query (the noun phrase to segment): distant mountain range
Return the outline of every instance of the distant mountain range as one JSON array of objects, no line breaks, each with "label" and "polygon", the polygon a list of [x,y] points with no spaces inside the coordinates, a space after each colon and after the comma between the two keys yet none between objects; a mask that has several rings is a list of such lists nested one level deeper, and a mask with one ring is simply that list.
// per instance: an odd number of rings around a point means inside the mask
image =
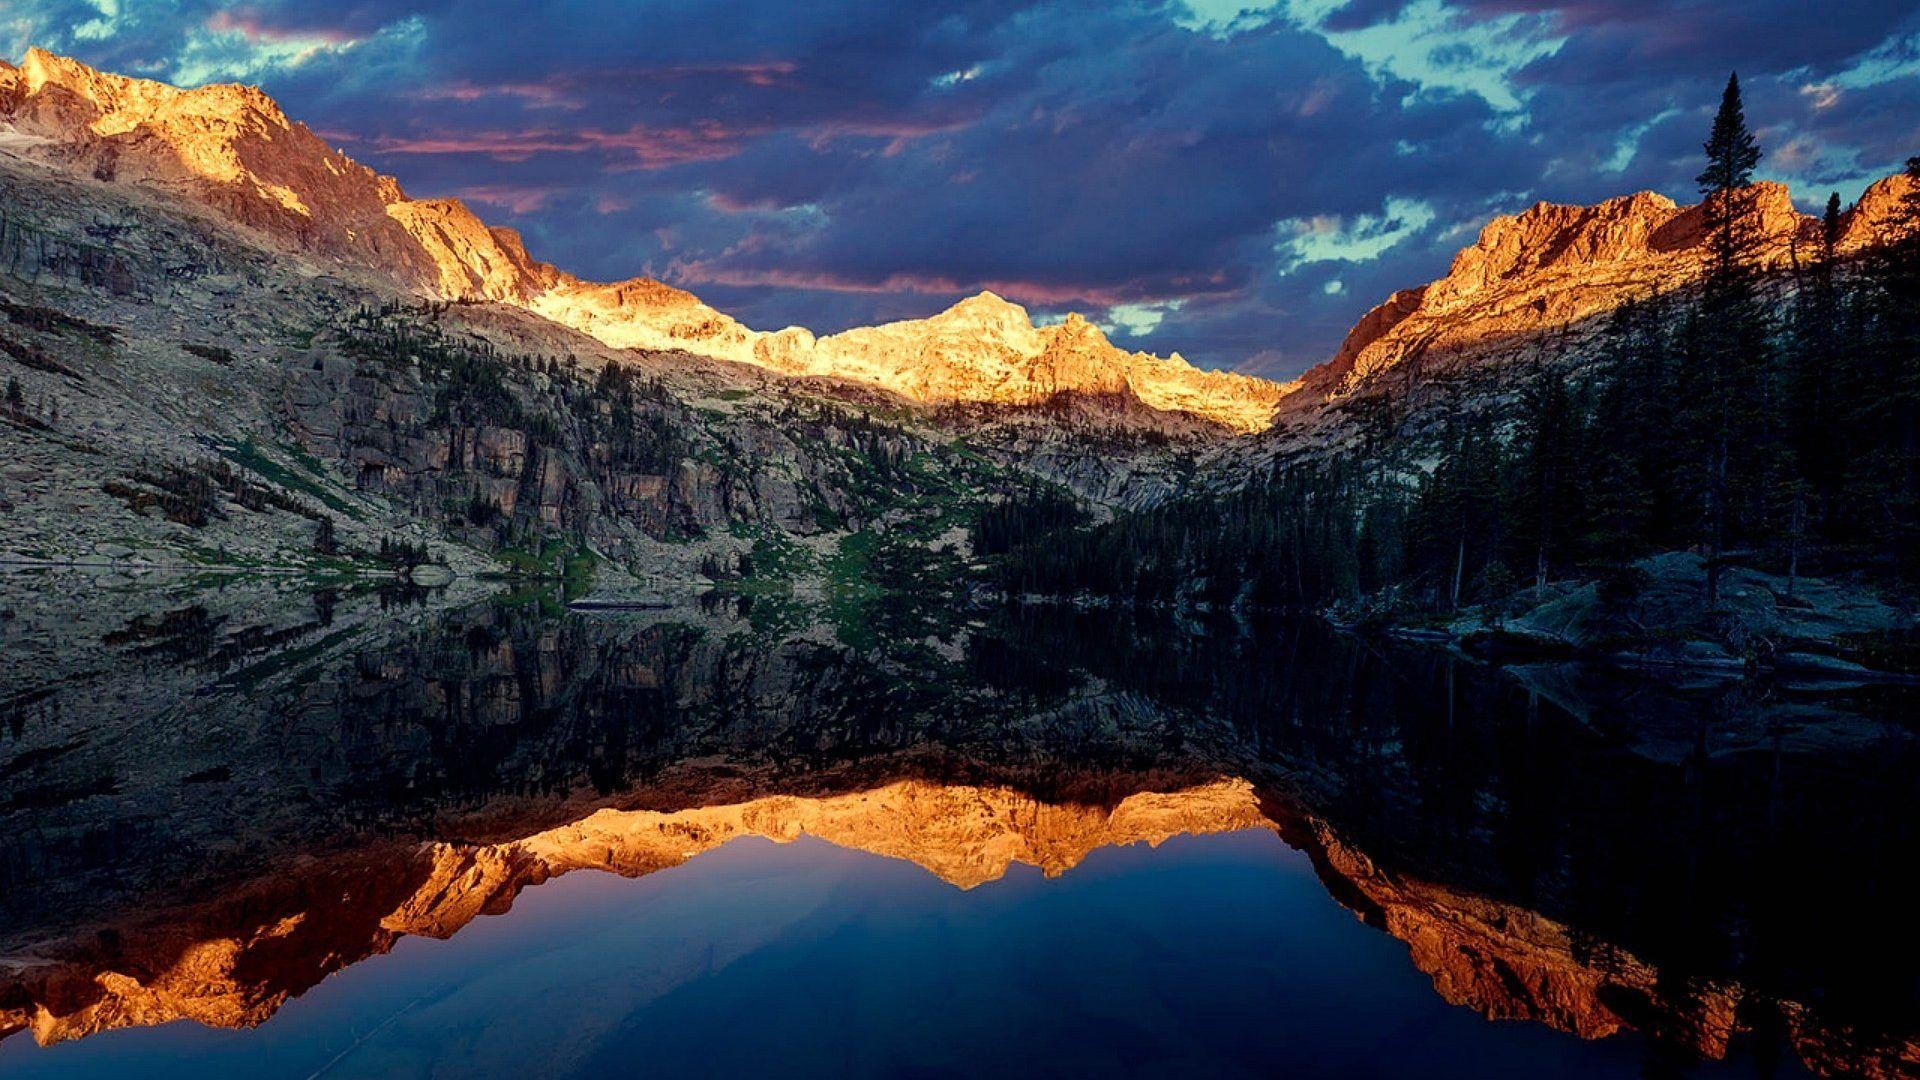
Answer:
[{"label": "distant mountain range", "polygon": [[[1083,318],[1035,328],[1024,309],[985,292],[935,316],[819,337],[804,328],[755,331],[683,291],[646,278],[604,284],[584,281],[532,257],[515,231],[486,224],[458,199],[410,199],[396,180],[353,162],[255,88],[219,84],[188,90],[102,72],[34,48],[16,69],[0,60],[0,107],[9,151],[115,183],[156,187],[185,196],[238,224],[310,256],[375,272],[406,288],[441,299],[517,304],[617,348],[676,349],[797,374],[869,383],[918,402],[1034,403],[1062,392],[1129,394],[1152,409],[1189,413],[1241,433],[1264,430],[1284,401],[1288,413],[1306,410],[1424,354],[1478,350],[1501,338],[1577,321],[1633,296],[1673,288],[1699,277],[1705,259],[1701,211],[1646,192],[1584,208],[1541,203],[1515,217],[1496,217],[1439,281],[1396,294],[1364,316],[1334,358],[1291,384],[1192,368],[1177,353],[1166,359],[1118,349]],[[1763,184],[1758,196],[1769,258],[1778,263],[1817,244],[1818,221],[1796,212],[1783,185]],[[1905,178],[1891,177],[1874,186],[1847,216],[1843,245],[1852,249],[1874,243],[1904,188]]]},{"label": "distant mountain range", "polygon": [[1261,429],[1284,389],[1262,379],[1196,370],[1178,357],[1165,359],[1118,349],[1083,319],[1036,329],[1023,309],[985,293],[933,318],[819,338],[798,326],[767,334],[749,329],[684,292],[643,277],[611,284],[587,282],[531,257],[516,232],[486,225],[459,199],[412,200],[393,177],[381,176],[331,147],[255,88],[219,85],[189,90],[100,72],[70,59],[31,49],[18,69],[0,64],[0,115],[11,125],[10,150],[120,184],[155,186],[184,196],[280,244],[313,257],[373,271],[410,290],[449,300],[519,305],[617,348],[676,349],[795,374],[830,376],[877,385],[915,401],[1025,404],[1065,391],[1132,394],[1152,408],[1188,412],[1240,432]]},{"label": "distant mountain range", "polygon": [[[1083,316],[1038,327],[1023,307],[986,292],[925,318],[819,336],[806,329],[753,330],[684,291],[648,278],[594,284],[534,258],[514,231],[488,225],[457,199],[421,200],[329,145],[256,88],[225,85],[185,89],[112,74],[36,49],[0,70],[0,269],[18,282],[3,367],[27,400],[10,411],[9,441],[54,435],[17,459],[18,482],[0,501],[31,510],[8,548],[14,557],[70,558],[72,546],[183,550],[182,534],[100,516],[93,496],[104,481],[142,521],[171,496],[151,482],[156,457],[192,457],[215,445],[247,478],[219,483],[299,495],[231,449],[272,443],[320,466],[301,512],[361,529],[361,541],[410,521],[422,538],[448,529],[488,550],[555,527],[634,564],[648,541],[702,534],[748,519],[786,531],[858,527],[902,490],[903,478],[858,481],[850,447],[863,436],[833,422],[820,429],[833,446],[796,447],[793,410],[814,401],[902,428],[881,472],[917,455],[948,469],[942,482],[988,499],[1021,474],[1060,483],[1095,502],[1137,507],[1199,482],[1229,483],[1264,461],[1352,438],[1350,402],[1531,355],[1541,335],[1576,327],[1635,298],[1688,287],[1708,266],[1702,211],[1645,192],[1586,207],[1545,204],[1489,223],[1440,280],[1395,294],[1363,317],[1334,357],[1286,384],[1120,349]],[[1754,187],[1760,264],[1788,271],[1820,246],[1821,222],[1797,212],[1783,186]],[[610,366],[632,366],[650,380],[652,431],[638,451],[626,412],[582,413],[577,397]],[[1876,183],[1843,218],[1839,247],[1856,252],[1886,237],[1910,182],[1898,176]],[[990,484],[974,474],[954,435],[967,435],[1003,474]],[[117,479],[72,451],[83,429],[88,446],[126,457]],[[270,548],[285,555],[308,524],[288,522]],[[381,504],[356,518],[338,508],[360,498]],[[418,334],[440,341],[423,367]],[[380,326],[352,318],[380,309]]]}]

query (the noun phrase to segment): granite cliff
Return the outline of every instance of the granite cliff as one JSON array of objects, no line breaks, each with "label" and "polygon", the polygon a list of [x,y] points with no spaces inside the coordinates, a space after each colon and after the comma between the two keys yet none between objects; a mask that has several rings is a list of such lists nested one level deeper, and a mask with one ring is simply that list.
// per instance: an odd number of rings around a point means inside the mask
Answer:
[{"label": "granite cliff", "polygon": [[[1704,279],[1711,261],[1704,205],[1683,206],[1647,191],[1588,206],[1539,203],[1516,215],[1496,217],[1483,228],[1474,244],[1458,252],[1444,278],[1396,293],[1367,313],[1351,330],[1333,358],[1304,374],[1282,408],[1289,414],[1303,413],[1358,394],[1497,363],[1524,352],[1548,332],[1576,326],[1632,301],[1685,289]],[[1746,189],[1738,196],[1751,233],[1749,258],[1762,271],[1785,272],[1812,260],[1822,248],[1822,221],[1798,211],[1786,186],[1766,181]],[[1844,257],[1885,242],[1893,236],[1910,179],[1897,174],[1878,181],[1842,219],[1836,252]]]}]

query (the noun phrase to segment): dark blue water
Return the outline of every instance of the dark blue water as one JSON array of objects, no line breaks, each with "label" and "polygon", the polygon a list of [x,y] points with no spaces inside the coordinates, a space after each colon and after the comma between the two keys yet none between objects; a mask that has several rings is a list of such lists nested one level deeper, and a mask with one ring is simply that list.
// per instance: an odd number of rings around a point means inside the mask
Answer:
[{"label": "dark blue water", "polygon": [[253,1032],[216,1031],[189,1023],[116,1031],[43,1050],[23,1037],[0,1043],[0,1070],[10,1077],[393,1077],[571,1075],[872,1077],[1019,1076],[1618,1076],[1635,1074],[1643,1047],[1633,1035],[1589,1043],[1535,1024],[1494,1023],[1442,1001],[1399,944],[1331,900],[1303,856],[1264,830],[1097,851],[1082,866],[1053,881],[1021,866],[1000,881],[962,892],[912,865],[814,842],[738,841],[677,868],[634,881],[582,871],[525,892],[509,916],[480,919],[448,942],[405,938],[394,951],[338,973]]},{"label": "dark blue water", "polygon": [[[1920,938],[1910,933],[1920,695],[1899,688],[1811,689],[1738,680],[1666,683],[1568,664],[1508,670],[1298,624],[1195,626],[1060,612],[1011,612],[927,645],[914,633],[830,639],[704,611],[593,618],[505,599],[420,611],[374,596],[259,596],[243,583],[210,592],[118,592],[81,605],[44,589],[7,594],[0,685],[0,1077],[358,1077],[1533,1076],[1902,1075],[1920,1056]],[[591,871],[477,877],[437,895],[441,858],[536,858],[516,846],[609,808],[693,813],[771,799],[834,800],[899,785],[1001,791],[991,829],[964,795],[896,821],[878,811],[856,824],[877,847],[988,861],[985,844],[1046,845],[1144,798],[1221,781],[1241,782],[1249,803],[1181,805],[1202,833],[1261,819],[1275,828],[1096,851],[1060,879],[1026,868],[964,892],[910,863],[804,841],[740,840],[632,881]],[[390,936],[390,926],[456,928],[483,900],[512,911],[467,922],[447,941]],[[26,1025],[90,1035],[42,1049]],[[250,1031],[168,1019],[266,1017]],[[640,873],[677,858],[670,841],[655,860],[609,861]]]}]

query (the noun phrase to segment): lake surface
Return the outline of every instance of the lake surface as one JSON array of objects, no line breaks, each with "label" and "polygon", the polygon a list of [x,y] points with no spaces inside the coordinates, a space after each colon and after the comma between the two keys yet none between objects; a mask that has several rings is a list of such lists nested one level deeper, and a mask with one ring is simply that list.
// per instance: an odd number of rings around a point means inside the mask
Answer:
[{"label": "lake surface", "polygon": [[1917,713],[1909,690],[1645,681],[1560,665],[1503,670],[1294,625],[1188,624],[1042,611],[955,621],[900,605],[818,624],[733,601],[642,613],[567,613],[539,595],[397,595],[260,581],[197,582],[0,576],[0,1034],[0,1073],[10,1076],[1028,1076],[1651,1076],[1912,1075],[1920,1061],[1920,945],[1909,925]]}]

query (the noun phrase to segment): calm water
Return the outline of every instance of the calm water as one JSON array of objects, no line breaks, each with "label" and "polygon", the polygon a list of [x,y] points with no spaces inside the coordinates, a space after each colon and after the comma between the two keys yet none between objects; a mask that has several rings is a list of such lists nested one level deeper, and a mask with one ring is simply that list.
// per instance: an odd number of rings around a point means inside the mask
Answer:
[{"label": "calm water", "polygon": [[553,1073],[596,1076],[629,1071],[668,1076],[1117,1075],[1619,1075],[1633,1072],[1637,1050],[1621,1040],[1592,1044],[1539,1027],[1489,1024],[1440,1000],[1393,939],[1368,929],[1326,895],[1305,859],[1268,833],[1243,833],[1104,851],[1059,881],[1024,873],[963,893],[908,865],[806,841],[787,847],[745,839],[681,868],[636,882],[578,874],[526,894],[509,918],[478,921],[447,943],[414,939],[325,983],[252,1033],[182,1025],[113,1033],[43,1051],[20,1039],[0,1047],[9,1076],[525,1075],[532,1053]]},{"label": "calm water", "polygon": [[511,600],[307,593],[285,585],[93,582],[69,598],[17,578],[0,587],[9,671],[0,676],[0,1032],[0,1071],[10,1076],[951,1075],[1661,1076],[1909,1074],[1920,1051],[1920,946],[1908,928],[1915,738],[1911,696],[1897,691],[1643,683],[1560,666],[1505,672],[1339,638],[1307,626],[1161,625],[1043,613],[950,626],[908,607],[862,614],[860,626],[796,627],[788,614],[735,606],[592,617]]}]

